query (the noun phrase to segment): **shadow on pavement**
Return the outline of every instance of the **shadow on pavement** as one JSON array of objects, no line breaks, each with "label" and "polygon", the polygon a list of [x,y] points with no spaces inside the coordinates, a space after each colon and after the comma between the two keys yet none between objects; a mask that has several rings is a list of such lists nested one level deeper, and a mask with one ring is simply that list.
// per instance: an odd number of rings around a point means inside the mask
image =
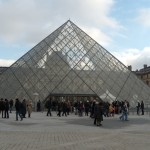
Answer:
[{"label": "shadow on pavement", "polygon": [[[118,119],[120,118],[105,118],[104,116],[104,121],[102,123],[102,128],[111,129],[126,128],[124,127],[130,126],[136,124],[134,125],[150,124],[150,120],[145,118],[138,118],[134,117],[129,119],[131,120],[127,121],[122,121]],[[71,119],[73,118],[69,119],[65,118],[63,119],[66,123],[70,124],[79,125],[85,126],[98,127],[94,125],[94,120],[95,119],[91,118],[80,117],[76,119]]]}]

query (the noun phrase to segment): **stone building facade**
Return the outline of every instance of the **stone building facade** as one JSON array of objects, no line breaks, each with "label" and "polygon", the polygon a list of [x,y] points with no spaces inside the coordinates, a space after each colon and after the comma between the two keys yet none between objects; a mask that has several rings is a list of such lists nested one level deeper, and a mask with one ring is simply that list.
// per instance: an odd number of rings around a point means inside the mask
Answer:
[{"label": "stone building facade", "polygon": [[144,63],[143,68],[140,69],[135,71],[132,71],[132,66],[128,66],[128,69],[135,73],[138,77],[142,80],[149,86],[150,86],[150,66],[147,66],[147,64],[145,64]]}]

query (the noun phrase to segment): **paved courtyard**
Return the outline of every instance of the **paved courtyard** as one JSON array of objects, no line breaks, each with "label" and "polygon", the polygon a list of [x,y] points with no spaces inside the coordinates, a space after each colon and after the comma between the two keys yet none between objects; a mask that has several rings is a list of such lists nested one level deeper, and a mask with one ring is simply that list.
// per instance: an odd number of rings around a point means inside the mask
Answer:
[{"label": "paved courtyard", "polygon": [[140,149],[146,150],[150,150],[150,115],[141,116],[131,115],[129,117],[130,121],[124,122],[119,120],[117,115],[113,118],[104,118],[103,125],[102,127],[98,127],[93,125],[93,119],[86,117],[79,117],[72,114],[67,117],[57,117],[54,111],[52,117],[47,117],[46,112],[40,113],[32,113],[31,118],[26,118],[22,121],[15,121],[15,111],[10,115],[10,119],[2,119],[0,115],[0,150],[142,150]]}]

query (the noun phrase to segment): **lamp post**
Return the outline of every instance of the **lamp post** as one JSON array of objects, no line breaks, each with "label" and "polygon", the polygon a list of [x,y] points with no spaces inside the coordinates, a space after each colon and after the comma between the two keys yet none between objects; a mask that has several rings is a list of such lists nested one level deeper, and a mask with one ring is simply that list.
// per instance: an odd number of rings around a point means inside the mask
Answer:
[{"label": "lamp post", "polygon": [[35,113],[37,109],[37,102],[39,94],[36,92],[32,94],[35,96],[34,103]]}]

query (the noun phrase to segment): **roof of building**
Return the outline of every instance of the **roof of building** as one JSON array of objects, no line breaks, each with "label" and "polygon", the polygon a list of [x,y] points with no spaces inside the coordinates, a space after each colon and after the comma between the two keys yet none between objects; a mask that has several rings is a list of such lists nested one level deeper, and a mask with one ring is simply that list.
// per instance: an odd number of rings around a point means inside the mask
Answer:
[{"label": "roof of building", "polygon": [[8,67],[0,67],[0,74],[5,71]]},{"label": "roof of building", "polygon": [[144,65],[144,67],[138,70],[134,71],[133,72],[138,75],[145,74],[146,74],[150,73],[150,66]]}]

